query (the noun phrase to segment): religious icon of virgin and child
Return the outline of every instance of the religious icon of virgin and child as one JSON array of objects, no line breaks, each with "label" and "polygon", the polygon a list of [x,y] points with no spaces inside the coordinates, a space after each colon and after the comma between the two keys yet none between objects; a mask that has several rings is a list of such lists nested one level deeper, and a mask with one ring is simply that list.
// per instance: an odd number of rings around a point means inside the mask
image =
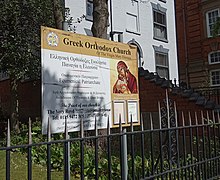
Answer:
[{"label": "religious icon of virgin and child", "polygon": [[117,64],[118,79],[116,81],[113,87],[113,93],[129,94],[136,93],[138,92],[137,83],[136,77],[132,74],[128,68],[128,67],[125,62],[121,61],[120,60]]}]

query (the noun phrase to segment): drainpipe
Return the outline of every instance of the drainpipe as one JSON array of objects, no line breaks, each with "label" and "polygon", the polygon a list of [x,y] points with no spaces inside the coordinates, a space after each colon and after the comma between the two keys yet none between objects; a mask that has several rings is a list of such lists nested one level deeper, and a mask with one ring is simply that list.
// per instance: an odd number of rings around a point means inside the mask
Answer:
[{"label": "drainpipe", "polygon": [[111,25],[110,35],[111,41],[114,41],[113,26],[113,18],[112,5],[112,0],[110,0],[110,27]]},{"label": "drainpipe", "polygon": [[[176,42],[175,40],[176,46],[177,58],[178,72],[178,82],[181,82],[179,81],[180,77],[180,70],[179,55],[179,50],[178,39],[177,24],[177,13],[176,9],[177,5],[176,7],[176,1],[174,1],[174,8],[175,22],[175,30],[176,34],[175,32],[176,38]],[[176,84],[176,78],[174,78],[175,86]]]},{"label": "drainpipe", "polygon": [[68,31],[68,22],[66,21],[65,12],[65,7],[66,9],[65,4],[65,0],[62,1],[63,9],[63,19],[64,17],[62,24],[62,30],[67,31]]},{"label": "drainpipe", "polygon": [[187,39],[187,31],[186,22],[187,24],[186,19],[187,19],[186,12],[186,1],[188,0],[184,0],[183,3],[183,7],[182,11],[183,15],[183,24],[184,28],[183,26],[184,32],[184,40],[185,56],[185,64],[186,62],[185,71],[185,75],[187,87],[188,90],[189,86],[189,68],[188,70],[189,66],[188,54]]}]

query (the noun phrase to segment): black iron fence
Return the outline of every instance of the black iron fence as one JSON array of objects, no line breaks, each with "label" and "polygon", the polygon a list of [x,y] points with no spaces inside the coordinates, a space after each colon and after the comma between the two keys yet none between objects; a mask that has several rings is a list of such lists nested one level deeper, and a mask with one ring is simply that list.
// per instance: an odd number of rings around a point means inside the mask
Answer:
[{"label": "black iron fence", "polygon": [[[11,179],[11,154],[16,151],[20,151],[26,155],[27,167],[28,171],[24,179],[32,179],[33,170],[32,165],[35,163],[43,163],[47,171],[47,179],[50,180],[53,169],[57,169],[63,172],[63,176],[65,180],[70,179],[164,179],[214,179],[220,177],[220,116],[218,112],[177,112],[175,104],[168,100],[162,104],[158,103],[159,112],[155,113],[142,113],[141,118],[141,125],[134,127],[132,121],[129,127],[124,127],[119,123],[119,129],[110,129],[109,124],[106,130],[83,131],[83,119],[80,132],[72,133],[68,133],[67,126],[64,135],[64,139],[58,139],[56,134],[52,136],[48,127],[47,141],[43,142],[35,142],[33,136],[37,136],[37,134],[33,134],[34,130],[31,124],[31,120],[29,120],[29,127],[27,130],[27,144],[16,145],[12,144],[12,138],[9,124],[7,130],[7,142],[5,146],[0,148],[0,152],[5,152],[6,160],[6,172],[5,176],[7,180]],[[41,156],[41,160],[37,159]]]},{"label": "black iron fence", "polygon": [[203,96],[208,100],[210,100],[216,102],[218,104],[220,104],[220,87],[204,87],[202,88],[195,88],[194,91],[199,93]]}]

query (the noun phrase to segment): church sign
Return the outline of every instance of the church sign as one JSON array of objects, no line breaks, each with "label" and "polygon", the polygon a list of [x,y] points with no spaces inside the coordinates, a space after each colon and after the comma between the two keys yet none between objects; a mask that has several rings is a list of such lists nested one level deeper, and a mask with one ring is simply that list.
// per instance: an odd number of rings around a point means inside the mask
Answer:
[{"label": "church sign", "polygon": [[137,51],[136,47],[130,45],[102,39],[81,35],[45,27],[41,27],[41,47],[42,79],[42,132],[47,134],[48,119],[50,120],[52,133],[64,132],[65,124],[67,120],[68,132],[80,131],[80,123],[83,119],[84,130],[94,130],[95,120],[96,117],[98,129],[107,128],[107,122],[109,119],[110,127],[118,127],[119,123],[119,115],[123,126],[128,126],[131,121],[131,116],[133,123],[138,125],[140,117],[139,110],[138,78],[137,57]]}]

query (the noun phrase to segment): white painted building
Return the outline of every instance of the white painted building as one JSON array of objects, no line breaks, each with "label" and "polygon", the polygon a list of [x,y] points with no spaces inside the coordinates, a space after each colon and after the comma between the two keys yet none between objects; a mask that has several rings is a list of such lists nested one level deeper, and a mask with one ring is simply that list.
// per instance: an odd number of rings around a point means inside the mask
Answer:
[{"label": "white painted building", "polygon": [[[174,78],[178,79],[178,73],[177,50],[176,42],[175,7],[174,0],[109,0],[109,15],[110,13],[109,22],[108,33],[113,32],[113,41],[120,41],[124,43],[137,44],[139,56],[139,60],[138,64],[151,72],[157,72],[161,77],[165,77],[173,80]],[[92,21],[92,13],[93,9],[92,0],[65,0],[65,7],[70,9],[70,15],[73,19],[74,22],[72,26],[75,32],[81,34],[92,35],[91,31]],[[86,17],[81,18],[84,14]]]}]

